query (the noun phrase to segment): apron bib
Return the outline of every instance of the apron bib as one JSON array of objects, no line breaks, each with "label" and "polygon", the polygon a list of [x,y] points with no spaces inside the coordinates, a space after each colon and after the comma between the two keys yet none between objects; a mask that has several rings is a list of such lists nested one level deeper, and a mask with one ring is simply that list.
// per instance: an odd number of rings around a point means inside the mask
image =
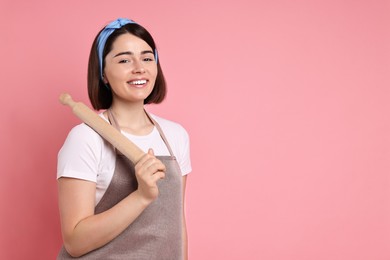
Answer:
[{"label": "apron bib", "polygon": [[[166,170],[165,178],[158,181],[159,194],[158,198],[149,205],[134,222],[127,227],[121,234],[102,247],[88,253],[77,259],[103,259],[107,260],[111,259],[158,260],[181,260],[183,251],[182,244],[182,175],[178,164],[173,154],[170,146],[161,128],[156,121],[147,114],[149,118],[158,130],[169,151],[170,156],[155,156],[165,164]],[[131,193],[137,189],[138,185],[135,175],[134,164],[123,155],[116,150],[116,161],[115,170],[111,181],[104,195],[95,208],[95,214],[98,214],[111,208]],[[73,259],[62,246],[62,248],[57,259]],[[108,110],[108,114],[109,120],[114,127],[120,131],[119,127],[110,110]]]}]

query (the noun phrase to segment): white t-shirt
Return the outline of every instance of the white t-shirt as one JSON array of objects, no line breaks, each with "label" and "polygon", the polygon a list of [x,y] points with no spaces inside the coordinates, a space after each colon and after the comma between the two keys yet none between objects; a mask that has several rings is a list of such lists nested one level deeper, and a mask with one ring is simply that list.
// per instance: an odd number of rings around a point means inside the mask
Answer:
[{"label": "white t-shirt", "polygon": [[[71,130],[58,154],[57,174],[57,178],[66,177],[81,179],[96,183],[96,196],[95,205],[99,202],[107,189],[110,183],[115,169],[116,155],[113,147],[98,134],[86,124],[83,123],[76,126]],[[151,114],[149,115],[160,125],[177,161],[179,165],[183,176],[191,172],[190,149],[189,137],[186,131],[181,125]],[[140,136],[132,135],[122,131],[121,132],[146,153],[150,147],[153,149],[156,156],[170,155],[168,150],[156,127],[155,126],[151,133],[145,136]],[[100,116],[107,121],[101,112]]]}]

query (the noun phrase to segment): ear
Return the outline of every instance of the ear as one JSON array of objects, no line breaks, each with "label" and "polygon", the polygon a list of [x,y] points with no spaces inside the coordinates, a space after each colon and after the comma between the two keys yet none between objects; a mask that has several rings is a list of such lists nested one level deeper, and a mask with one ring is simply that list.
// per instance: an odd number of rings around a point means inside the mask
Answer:
[{"label": "ear", "polygon": [[103,76],[103,82],[106,84],[108,84],[108,80],[106,78],[105,74],[101,75]]}]

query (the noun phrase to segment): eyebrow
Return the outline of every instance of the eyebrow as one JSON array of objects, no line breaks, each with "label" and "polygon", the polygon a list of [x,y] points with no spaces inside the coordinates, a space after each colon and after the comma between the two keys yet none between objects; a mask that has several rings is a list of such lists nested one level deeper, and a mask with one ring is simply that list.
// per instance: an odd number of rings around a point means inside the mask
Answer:
[{"label": "eyebrow", "polygon": [[[124,51],[126,52],[121,52],[115,55],[114,57],[120,56],[123,55],[134,55],[134,53],[130,51]],[[149,53],[154,54],[153,51],[149,50],[146,50],[144,51],[141,52],[142,56],[143,54],[147,54]]]}]

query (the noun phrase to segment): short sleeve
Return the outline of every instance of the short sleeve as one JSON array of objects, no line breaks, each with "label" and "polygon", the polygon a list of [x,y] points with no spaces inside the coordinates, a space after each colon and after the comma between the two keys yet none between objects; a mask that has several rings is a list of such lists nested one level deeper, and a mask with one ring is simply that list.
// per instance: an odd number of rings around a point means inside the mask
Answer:
[{"label": "short sleeve", "polygon": [[80,179],[97,182],[97,177],[99,166],[100,156],[101,158],[102,142],[100,136],[88,126],[84,124],[77,125],[71,130],[58,154],[57,171],[57,179],[61,177],[67,177]]},{"label": "short sleeve", "polygon": [[186,130],[182,127],[181,128],[181,143],[178,149],[177,159],[183,176],[186,175],[192,171],[191,161],[190,156],[190,139],[188,134]]}]

